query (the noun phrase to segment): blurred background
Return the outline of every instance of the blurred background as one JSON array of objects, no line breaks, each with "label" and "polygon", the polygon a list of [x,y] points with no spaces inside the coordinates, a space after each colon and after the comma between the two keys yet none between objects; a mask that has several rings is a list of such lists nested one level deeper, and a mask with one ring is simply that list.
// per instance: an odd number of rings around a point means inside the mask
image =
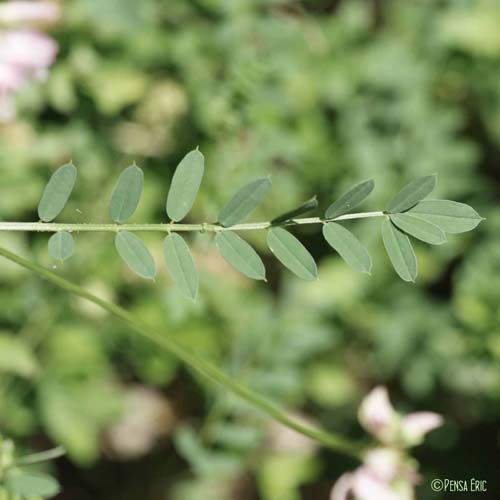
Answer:
[{"label": "blurred background", "polygon": [[[471,204],[487,220],[471,233],[450,236],[448,244],[437,247],[415,243],[420,275],[415,286],[400,281],[383,251],[379,219],[352,222],[349,226],[369,249],[374,261],[373,277],[355,273],[328,247],[315,226],[295,232],[318,260],[320,281],[300,282],[271,257],[261,232],[245,234],[263,257],[270,277],[268,285],[251,281],[232,271],[217,253],[210,234],[192,236],[190,243],[200,272],[201,288],[196,304],[186,301],[173,286],[162,263],[160,235],[144,235],[161,269],[155,284],[138,278],[116,256],[111,234],[79,234],[76,255],[56,271],[104,298],[114,301],[298,416],[354,438],[363,436],[355,415],[360,399],[376,384],[387,384],[396,407],[402,411],[431,410],[444,414],[446,421],[416,453],[425,482],[417,489],[418,499],[452,498],[453,494],[431,492],[431,478],[486,479],[489,489],[480,498],[499,498],[498,461],[500,442],[500,214],[497,207],[500,185],[500,0],[417,1],[360,0],[69,0],[62,3],[64,19],[51,30],[60,52],[46,83],[33,83],[17,96],[17,118],[0,126],[0,218],[6,221],[34,221],[42,189],[54,168],[72,159],[80,172],[76,188],[60,222],[108,222],[108,203],[118,174],[134,161],[145,170],[145,192],[133,222],[166,222],[165,200],[173,170],[184,154],[198,145],[206,157],[206,174],[189,221],[214,221],[222,204],[242,183],[271,174],[273,191],[251,220],[267,220],[317,194],[321,210],[354,184],[373,177],[377,187],[363,209],[380,211],[403,184],[421,175],[439,173],[437,196]],[[326,500],[333,482],[354,463],[291,433],[224,391],[215,388],[99,310],[0,259],[0,431],[29,451],[63,444],[69,454],[51,467],[65,488],[60,499],[285,500]],[[46,252],[47,235],[1,233],[0,244],[46,266],[55,267]]]}]

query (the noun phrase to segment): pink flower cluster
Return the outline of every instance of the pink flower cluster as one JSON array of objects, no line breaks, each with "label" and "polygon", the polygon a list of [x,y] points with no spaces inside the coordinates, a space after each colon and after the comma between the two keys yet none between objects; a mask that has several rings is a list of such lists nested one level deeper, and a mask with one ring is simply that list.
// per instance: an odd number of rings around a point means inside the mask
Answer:
[{"label": "pink flower cluster", "polygon": [[[60,10],[57,4],[44,1],[15,1],[0,3],[0,121],[6,121],[14,116],[13,94],[31,80],[42,80],[46,77],[48,67],[54,62],[57,52],[57,44],[53,39],[34,29],[25,26],[30,23],[48,23],[57,21],[60,17]],[[2,29],[5,25],[9,29]]]},{"label": "pink flower cluster", "polygon": [[423,441],[426,434],[443,423],[443,419],[440,415],[430,412],[417,412],[403,416],[397,413],[391,404],[385,387],[376,387],[362,402],[359,409],[358,418],[362,426],[377,439],[380,445],[366,453],[363,459],[363,463],[359,468],[340,477],[332,490],[330,500],[414,500],[414,487],[418,481],[417,466],[416,462],[407,456],[406,449],[419,444]]}]

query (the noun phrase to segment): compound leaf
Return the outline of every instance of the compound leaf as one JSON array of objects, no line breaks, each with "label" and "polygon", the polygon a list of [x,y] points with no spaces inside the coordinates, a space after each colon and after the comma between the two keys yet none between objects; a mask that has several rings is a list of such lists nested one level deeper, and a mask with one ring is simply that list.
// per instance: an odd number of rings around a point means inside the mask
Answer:
[{"label": "compound leaf", "polygon": [[164,256],[167,267],[175,283],[183,294],[190,299],[195,300],[198,289],[198,274],[188,246],[182,237],[176,233],[172,233],[165,238],[164,243]]},{"label": "compound leaf", "polygon": [[156,268],[154,260],[151,254],[143,242],[133,233],[126,231],[119,231],[115,238],[115,245],[119,255],[128,266],[133,271],[140,276],[149,279],[153,279],[156,273]]},{"label": "compound leaf", "polygon": [[422,177],[414,180],[401,189],[395,196],[388,205],[386,209],[386,213],[398,213],[409,209],[430,194],[434,189],[437,183],[437,175],[433,175]]},{"label": "compound leaf", "polygon": [[323,234],[327,242],[335,249],[348,265],[352,267],[356,271],[370,274],[372,265],[371,257],[366,249],[354,235],[348,230],[339,224],[331,222],[323,225]]},{"label": "compound leaf", "polygon": [[110,211],[111,218],[116,222],[120,223],[124,222],[132,216],[136,210],[139,203],[143,188],[143,183],[144,175],[142,170],[135,165],[131,165],[122,172],[119,178],[111,198]]},{"label": "compound leaf", "polygon": [[59,261],[63,261],[69,258],[73,255],[74,251],[74,240],[72,236],[69,232],[61,231],[57,232],[51,236],[48,242],[48,252],[50,257]]},{"label": "compound leaf", "polygon": [[446,242],[446,235],[438,226],[424,219],[414,216],[407,212],[399,214],[392,214],[389,219],[400,229],[406,233],[420,240],[430,244],[439,245]]},{"label": "compound leaf", "polygon": [[350,190],[329,206],[325,214],[326,219],[332,219],[344,214],[354,208],[367,198],[374,189],[374,180],[367,180],[357,185]]},{"label": "compound leaf", "polygon": [[423,219],[438,226],[442,230],[449,233],[460,233],[469,231],[475,228],[483,219],[473,208],[466,204],[447,200],[424,200],[419,203],[410,210],[407,213]]},{"label": "compound leaf", "polygon": [[244,240],[238,235],[231,231],[221,231],[216,234],[215,238],[215,242],[220,253],[225,260],[238,271],[250,278],[258,280],[266,280],[266,273],[264,265],[261,259],[255,250]]},{"label": "compound leaf", "polygon": [[414,282],[417,275],[417,264],[415,255],[410,241],[407,235],[400,231],[388,218],[383,222],[382,229],[383,242],[390,260],[398,275],[405,281]]},{"label": "compound leaf", "polygon": [[55,219],[64,208],[71,194],[75,184],[77,175],[76,167],[70,163],[62,166],[53,173],[44,190],[38,206],[38,214],[40,219],[45,222],[49,222]]},{"label": "compound leaf", "polygon": [[268,230],[267,239],[267,243],[270,249],[282,264],[299,277],[306,280],[317,280],[317,269],[316,264],[312,256],[300,241],[294,236],[283,228],[277,227],[273,227]]},{"label": "compound leaf", "polygon": [[60,485],[56,479],[48,475],[39,473],[35,474],[22,473],[16,474],[10,474],[7,478],[5,484],[7,490],[11,493],[23,497],[50,498],[56,495],[60,492]]},{"label": "compound leaf", "polygon": [[248,216],[263,200],[269,191],[271,184],[270,180],[266,178],[254,181],[242,187],[224,206],[221,210],[219,216],[218,221],[222,226],[227,227],[233,226]]},{"label": "compound leaf", "polygon": [[204,155],[197,149],[186,154],[177,167],[174,174],[168,194],[166,206],[166,211],[171,220],[178,222],[184,218],[192,208],[200,186],[204,172]]}]

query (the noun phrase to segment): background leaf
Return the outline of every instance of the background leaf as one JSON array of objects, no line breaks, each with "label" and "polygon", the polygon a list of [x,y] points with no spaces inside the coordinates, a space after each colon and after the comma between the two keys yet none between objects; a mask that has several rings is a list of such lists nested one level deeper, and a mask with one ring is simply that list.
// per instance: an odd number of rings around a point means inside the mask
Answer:
[{"label": "background leaf", "polygon": [[400,229],[406,233],[420,240],[430,244],[439,245],[446,242],[446,235],[439,227],[432,223],[418,217],[414,216],[409,213],[403,213],[399,214],[392,214],[389,219]]},{"label": "background leaf", "polygon": [[306,280],[317,280],[317,266],[312,256],[300,241],[293,235],[284,229],[279,227],[273,227],[268,230],[267,239],[267,243],[270,249],[282,264],[299,277]]},{"label": "background leaf", "polygon": [[318,203],[316,195],[296,208],[281,215],[275,218],[271,222],[272,224],[276,224],[287,221],[297,216],[308,212],[314,210],[318,207]]},{"label": "background leaf", "polygon": [[35,474],[30,474],[23,472],[16,474],[11,474],[7,477],[6,484],[7,490],[13,494],[25,497],[51,498],[60,492],[60,486],[56,479],[48,475],[39,473]]},{"label": "background leaf", "polygon": [[269,179],[265,178],[254,181],[242,187],[224,206],[221,210],[219,215],[218,222],[225,227],[230,227],[246,218],[264,199],[270,189],[271,183]]},{"label": "background leaf", "polygon": [[64,208],[71,194],[75,184],[77,175],[76,167],[71,163],[62,166],[52,174],[45,188],[38,206],[38,214],[40,219],[45,222],[49,222],[55,219]]},{"label": "background leaf", "polygon": [[384,245],[391,262],[398,275],[405,281],[415,282],[417,274],[417,264],[415,255],[410,241],[407,235],[401,231],[387,218],[382,225],[382,233]]},{"label": "background leaf", "polygon": [[151,254],[143,242],[133,233],[126,231],[119,231],[115,238],[115,246],[120,256],[130,269],[140,276],[149,279],[154,279],[156,272],[156,268],[154,260]]},{"label": "background leaf", "polygon": [[178,222],[186,216],[192,207],[200,187],[204,172],[204,157],[200,151],[196,149],[186,154],[177,167],[174,174],[168,194],[166,208],[167,213],[171,220]]},{"label": "background leaf", "polygon": [[463,203],[446,200],[424,200],[411,209],[408,213],[421,218],[436,225],[442,230],[449,233],[460,233],[469,231],[475,228],[483,219],[473,208]]},{"label": "background leaf", "polygon": [[368,197],[373,190],[375,185],[373,180],[367,180],[357,185],[343,195],[336,201],[328,207],[324,216],[329,220],[344,214],[357,206]]},{"label": "background leaf", "polygon": [[427,196],[434,190],[437,182],[437,175],[431,175],[415,179],[398,192],[388,205],[385,212],[392,213],[402,212],[410,208]]},{"label": "background leaf", "polygon": [[216,234],[215,238],[215,242],[220,253],[225,260],[238,271],[250,278],[258,280],[266,280],[266,273],[264,265],[260,257],[254,249],[244,240],[237,234],[231,231],[221,231]]},{"label": "background leaf", "polygon": [[165,238],[164,243],[164,256],[167,267],[175,283],[183,294],[190,299],[195,300],[198,289],[198,274],[188,246],[182,237],[176,233],[172,233]]},{"label": "background leaf", "polygon": [[366,249],[354,235],[348,230],[339,224],[331,222],[323,225],[323,234],[327,242],[335,249],[348,265],[350,265],[354,270],[365,273],[370,274],[372,265],[371,257]]},{"label": "background leaf", "polygon": [[143,188],[143,183],[144,175],[142,170],[135,165],[131,165],[122,172],[119,178],[111,198],[110,209],[110,213],[111,217],[114,221],[119,223],[124,222],[132,216],[136,210],[140,200]]},{"label": "background leaf", "polygon": [[69,258],[73,255],[74,251],[74,241],[73,237],[69,232],[63,231],[59,231],[51,236],[48,242],[48,252],[50,257],[59,261],[63,261]]}]

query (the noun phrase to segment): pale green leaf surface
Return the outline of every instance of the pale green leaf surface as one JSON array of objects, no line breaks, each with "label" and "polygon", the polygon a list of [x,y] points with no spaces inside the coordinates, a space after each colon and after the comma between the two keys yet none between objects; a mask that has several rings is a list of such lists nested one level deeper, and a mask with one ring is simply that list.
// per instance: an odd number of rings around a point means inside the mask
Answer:
[{"label": "pale green leaf surface", "polygon": [[156,268],[154,260],[151,254],[143,242],[133,233],[126,231],[119,231],[115,238],[115,245],[119,255],[128,266],[133,271],[140,276],[149,279],[153,279],[156,273]]},{"label": "pale green leaf surface", "polygon": [[339,224],[331,222],[323,225],[323,234],[327,242],[335,249],[348,265],[352,267],[356,271],[370,274],[372,265],[371,257],[366,249],[354,235],[348,230]]},{"label": "pale green leaf surface", "polygon": [[473,208],[466,204],[447,200],[423,200],[411,209],[408,213],[422,218],[434,224],[447,233],[460,233],[469,231],[475,228],[483,219]]},{"label": "pale green leaf surface", "polygon": [[60,486],[56,479],[48,475],[39,473],[34,474],[22,472],[20,473],[13,473],[8,475],[6,481],[6,489],[13,494],[23,497],[51,498],[60,492]]},{"label": "pale green leaf surface", "polygon": [[416,179],[411,182],[402,188],[389,203],[386,209],[386,213],[398,213],[409,209],[430,194],[434,189],[437,183],[437,175],[431,175]]},{"label": "pale green leaf surface", "polygon": [[176,233],[172,233],[165,238],[164,243],[164,256],[167,267],[176,285],[185,296],[193,300],[196,298],[198,290],[198,273],[188,246],[182,237]]},{"label": "pale green leaf surface", "polygon": [[431,222],[413,215],[407,212],[399,214],[392,214],[390,217],[391,221],[400,229],[406,233],[420,240],[430,244],[439,245],[446,242],[446,235],[440,228]]},{"label": "pale green leaf surface", "polygon": [[276,224],[280,223],[285,222],[299,215],[306,213],[315,209],[319,206],[316,195],[301,205],[296,208],[281,215],[275,218],[271,222],[272,224]]},{"label": "pale green leaf surface", "polygon": [[178,222],[184,218],[192,208],[200,187],[204,172],[204,157],[200,151],[196,149],[190,152],[184,157],[176,168],[168,194],[166,208],[167,214],[171,220]]},{"label": "pale green leaf surface", "polygon": [[234,196],[227,202],[221,210],[219,215],[218,222],[225,227],[229,227],[236,224],[246,218],[263,200],[269,191],[271,184],[270,180],[266,178],[257,180],[246,185],[236,192]]},{"label": "pale green leaf surface", "polygon": [[45,222],[49,222],[55,219],[64,208],[71,194],[75,184],[77,175],[76,167],[72,164],[67,164],[62,166],[53,173],[44,190],[38,206],[38,214],[40,219]]},{"label": "pale green leaf surface", "polygon": [[357,185],[343,195],[336,201],[328,207],[324,216],[328,219],[332,219],[346,213],[357,206],[368,197],[374,188],[374,180],[367,180]]},{"label": "pale green leaf surface", "polygon": [[50,257],[56,260],[63,261],[69,258],[73,255],[75,246],[73,236],[69,232],[63,231],[59,231],[51,236],[48,242],[48,252]]},{"label": "pale green leaf surface", "polygon": [[417,275],[417,264],[415,255],[408,236],[401,231],[387,218],[382,225],[382,233],[384,245],[391,262],[398,275],[405,281],[414,282]]},{"label": "pale green leaf surface", "polygon": [[238,235],[231,231],[221,231],[215,235],[215,242],[220,253],[225,260],[238,271],[250,278],[258,280],[266,280],[266,273],[264,265],[261,259],[255,250],[244,240]]},{"label": "pale green leaf surface", "polygon": [[131,165],[122,172],[118,180],[111,198],[110,209],[111,218],[116,222],[121,223],[126,221],[133,215],[136,210],[140,200],[143,188],[143,183],[144,175],[142,170],[135,165]]},{"label": "pale green leaf surface", "polygon": [[273,227],[268,230],[267,239],[267,243],[270,249],[282,264],[299,277],[306,280],[317,280],[317,269],[316,264],[312,256],[300,241],[294,236],[283,228],[277,227]]}]

